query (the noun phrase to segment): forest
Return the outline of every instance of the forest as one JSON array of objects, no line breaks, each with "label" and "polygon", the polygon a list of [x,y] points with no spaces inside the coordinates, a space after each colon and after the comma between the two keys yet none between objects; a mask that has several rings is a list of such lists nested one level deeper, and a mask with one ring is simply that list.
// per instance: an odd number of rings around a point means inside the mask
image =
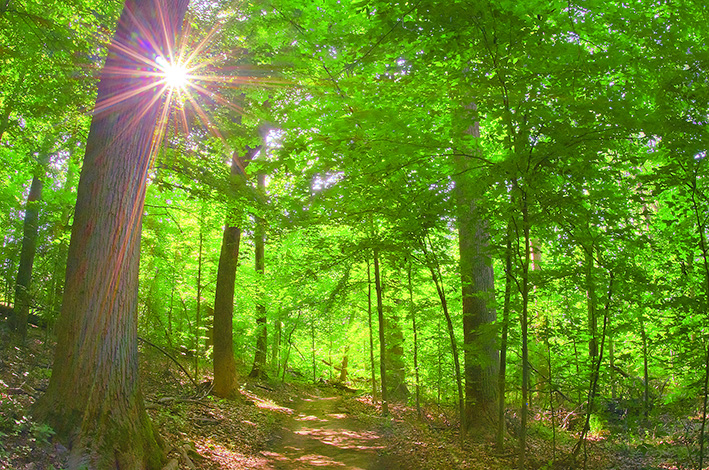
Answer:
[{"label": "forest", "polygon": [[709,4],[700,0],[0,0],[0,469],[550,469],[708,469],[709,333],[709,72]]}]

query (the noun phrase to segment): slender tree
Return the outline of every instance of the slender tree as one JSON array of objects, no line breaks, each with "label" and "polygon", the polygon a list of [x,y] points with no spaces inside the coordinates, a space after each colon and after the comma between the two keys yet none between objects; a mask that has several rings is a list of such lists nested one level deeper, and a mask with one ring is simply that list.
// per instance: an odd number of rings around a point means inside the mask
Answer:
[{"label": "slender tree", "polygon": [[108,55],[98,89],[98,108],[91,124],[79,186],[68,259],[62,309],[57,326],[57,344],[51,379],[47,391],[36,404],[36,414],[49,422],[59,436],[71,444],[69,468],[135,469],[160,468],[164,458],[159,439],[145,410],[138,380],[137,317],[138,270],[141,224],[148,172],[156,141],[156,130],[163,100],[158,77],[144,71],[157,54],[168,57],[188,6],[188,0],[126,0]]},{"label": "slender tree", "polygon": [[[256,348],[252,370],[249,375],[253,378],[258,377],[262,378],[266,377],[267,345],[268,345],[266,308],[264,301],[264,287],[263,289],[265,266],[265,221],[262,217],[256,216],[256,227],[254,232],[255,254],[255,270],[258,275],[256,301]],[[263,195],[265,192],[265,173],[259,172],[257,178],[257,183],[259,194]]]},{"label": "slender tree", "polygon": [[375,286],[377,304],[380,350],[380,364],[381,386],[381,393],[382,415],[388,416],[388,393],[387,389],[386,356],[385,323],[384,319],[382,293],[382,285],[380,277],[379,258],[379,252],[377,248],[374,248],[373,255]]},{"label": "slender tree", "polygon": [[[235,282],[238,260],[241,231],[238,225],[240,219],[241,211],[237,209],[230,212],[227,216],[223,233],[216,283],[213,325],[213,359],[214,381],[213,393],[217,396],[228,397],[234,394],[236,390],[237,380],[233,346],[233,319]],[[258,149],[247,149],[245,157],[241,160],[235,152],[232,158],[231,171],[232,186],[238,186],[238,179],[244,177],[243,171]]]},{"label": "slender tree", "polygon": [[32,181],[25,211],[22,245],[15,287],[15,301],[14,305],[15,315],[12,322],[12,327],[24,341],[26,337],[31,297],[30,292],[33,267],[37,244],[37,237],[39,213],[39,205],[41,201],[44,175],[49,158],[48,149],[41,149],[35,172]]}]

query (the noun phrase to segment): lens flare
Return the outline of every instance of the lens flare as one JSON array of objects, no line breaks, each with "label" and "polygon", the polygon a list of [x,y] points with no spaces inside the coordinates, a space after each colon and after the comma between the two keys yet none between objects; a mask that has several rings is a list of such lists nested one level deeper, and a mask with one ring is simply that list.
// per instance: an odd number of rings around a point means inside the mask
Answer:
[{"label": "lens flare", "polygon": [[178,61],[170,62],[160,55],[156,60],[161,75],[166,86],[171,89],[184,90],[189,84],[191,78],[188,70],[185,64]]}]

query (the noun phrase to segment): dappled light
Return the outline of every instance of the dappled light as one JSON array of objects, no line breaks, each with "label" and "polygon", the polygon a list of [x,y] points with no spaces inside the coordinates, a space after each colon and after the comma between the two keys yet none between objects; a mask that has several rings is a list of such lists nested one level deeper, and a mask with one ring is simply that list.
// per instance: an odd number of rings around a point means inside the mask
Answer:
[{"label": "dappled light", "polygon": [[562,470],[709,469],[709,9],[705,0],[568,1],[211,0],[0,0],[0,470],[88,469],[181,470]]}]

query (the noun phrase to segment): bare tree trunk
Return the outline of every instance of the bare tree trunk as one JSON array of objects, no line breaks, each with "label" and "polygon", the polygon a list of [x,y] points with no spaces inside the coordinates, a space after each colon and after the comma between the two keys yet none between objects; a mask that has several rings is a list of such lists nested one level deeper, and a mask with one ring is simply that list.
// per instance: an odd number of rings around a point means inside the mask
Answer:
[{"label": "bare tree trunk", "polygon": [[[704,314],[709,313],[709,257],[708,253],[709,249],[706,238],[706,226],[702,221],[704,218],[704,214],[700,209],[697,202],[697,181],[695,176],[691,184],[692,193],[691,196],[696,223],[696,229],[699,236],[699,242],[703,262],[705,282],[705,297]],[[705,435],[707,416],[707,407],[709,399],[709,346],[707,346],[705,353],[705,362],[703,395],[702,418],[700,432],[699,469],[703,469],[705,440]],[[646,371],[645,385],[646,389],[645,393],[647,396],[648,379]],[[647,364],[644,369],[647,371]]]},{"label": "bare tree trunk", "polygon": [[505,422],[505,410],[506,406],[505,402],[506,392],[506,369],[507,361],[506,359],[508,344],[509,319],[511,300],[512,280],[512,223],[508,223],[505,259],[505,286],[502,327],[500,347],[500,362],[498,380],[498,418],[496,440],[496,445],[499,451],[502,449],[504,444]]},{"label": "bare tree trunk", "polygon": [[371,268],[369,260],[367,258],[367,275],[368,297],[368,318],[370,353],[371,379],[372,385],[372,402],[376,401],[377,390],[376,389],[376,373],[374,353],[373,328],[372,315],[372,291]]},{"label": "bare tree trunk", "polygon": [[378,323],[379,327],[380,353],[381,396],[382,412],[383,416],[388,416],[388,395],[386,377],[386,356],[385,325],[383,312],[382,289],[379,266],[379,255],[378,250],[376,247],[373,252],[375,282],[375,286],[377,301]]},{"label": "bare tree trunk", "polygon": [[416,319],[416,308],[414,304],[413,295],[412,270],[411,261],[409,261],[408,268],[408,285],[410,309],[414,342],[413,347],[413,357],[415,377],[415,400],[417,413],[417,417],[421,418],[420,393],[419,368],[418,361],[418,335]]},{"label": "bare tree trunk", "polygon": [[15,287],[15,298],[14,307],[15,315],[12,319],[11,326],[24,342],[26,337],[31,299],[30,291],[33,266],[36,251],[39,213],[39,206],[42,196],[42,182],[49,156],[46,149],[42,149],[33,179],[27,201],[23,226],[23,235],[21,253]]},{"label": "bare tree trunk", "polygon": [[[115,100],[112,106],[94,114],[87,142],[86,153],[79,185],[67,267],[62,309],[57,326],[57,343],[52,374],[47,391],[36,404],[35,412],[39,418],[47,420],[60,437],[68,441],[70,450],[69,468],[78,468],[83,465],[104,469],[128,469],[161,468],[164,458],[159,439],[146,412],[138,381],[137,306],[140,233],[148,170],[155,151],[156,133],[162,100],[159,95],[160,88],[144,88],[156,79],[145,75],[146,63],[139,58],[153,59],[155,53],[166,54],[172,47],[164,42],[176,37],[188,5],[188,0],[126,0],[98,88],[98,103]],[[145,51],[145,44],[154,45]],[[112,74],[116,70],[129,72]],[[129,92],[145,90],[133,95]]]},{"label": "bare tree trunk", "polygon": [[271,357],[271,369],[275,372],[277,377],[280,366],[280,353],[282,337],[282,311],[279,309],[278,313],[273,323],[273,332],[274,330]]},{"label": "bare tree trunk", "polygon": [[[258,282],[256,308],[257,314],[256,322],[257,326],[256,335],[257,335],[256,348],[252,370],[249,376],[253,378],[257,377],[262,378],[266,378],[266,373],[265,368],[266,364],[268,340],[267,333],[267,322],[266,309],[264,301],[264,290],[265,252],[265,221],[260,217],[256,217],[255,240],[255,267],[258,277]],[[265,190],[265,173],[258,173],[257,182],[259,192],[263,194]]]},{"label": "bare tree trunk", "polygon": [[[458,156],[456,162],[458,173],[455,179],[455,188],[459,237],[460,269],[462,289],[463,333],[465,368],[465,426],[483,426],[484,420],[495,421],[496,387],[499,361],[498,356],[498,343],[493,329],[485,327],[496,322],[496,312],[493,305],[494,297],[494,274],[489,248],[489,236],[487,224],[482,218],[475,192],[476,185],[472,177],[470,161],[466,156]],[[475,120],[464,133],[476,138],[480,137],[479,124]],[[476,104],[471,104],[465,108],[476,110]]]},{"label": "bare tree trunk", "polygon": [[[213,364],[214,374],[213,393],[220,397],[229,397],[236,393],[237,379],[233,348],[233,318],[235,283],[241,233],[238,223],[241,218],[241,210],[235,208],[227,215],[224,229],[218,268],[215,297],[212,338],[213,342]],[[244,177],[242,172],[259,149],[247,149],[244,158],[240,160],[236,153],[232,156],[231,174],[232,186],[237,186],[238,180]]]},{"label": "bare tree trunk", "polygon": [[530,239],[530,225],[529,220],[527,195],[526,191],[522,191],[521,197],[524,246],[524,251],[522,265],[522,287],[521,291],[522,299],[522,313],[520,317],[522,342],[522,396],[521,427],[519,435],[519,454],[518,469],[523,470],[526,468],[526,439],[529,393],[529,365],[528,342],[528,315],[529,293],[529,272],[531,256]]},{"label": "bare tree trunk", "polygon": [[203,235],[202,220],[200,220],[199,248],[198,257],[198,270],[196,282],[196,311],[194,335],[194,374],[195,380],[199,380],[199,366],[200,344],[201,305],[202,287],[202,272],[203,250]]},{"label": "bare tree trunk", "polygon": [[463,384],[457,344],[452,321],[448,308],[445,292],[443,286],[443,281],[440,270],[440,266],[436,257],[432,254],[429,255],[425,239],[420,242],[426,261],[428,267],[437,291],[441,304],[446,322],[454,364],[456,381],[458,396],[459,412],[461,424],[461,439],[465,438],[468,426],[466,420],[467,420],[463,388]]}]

